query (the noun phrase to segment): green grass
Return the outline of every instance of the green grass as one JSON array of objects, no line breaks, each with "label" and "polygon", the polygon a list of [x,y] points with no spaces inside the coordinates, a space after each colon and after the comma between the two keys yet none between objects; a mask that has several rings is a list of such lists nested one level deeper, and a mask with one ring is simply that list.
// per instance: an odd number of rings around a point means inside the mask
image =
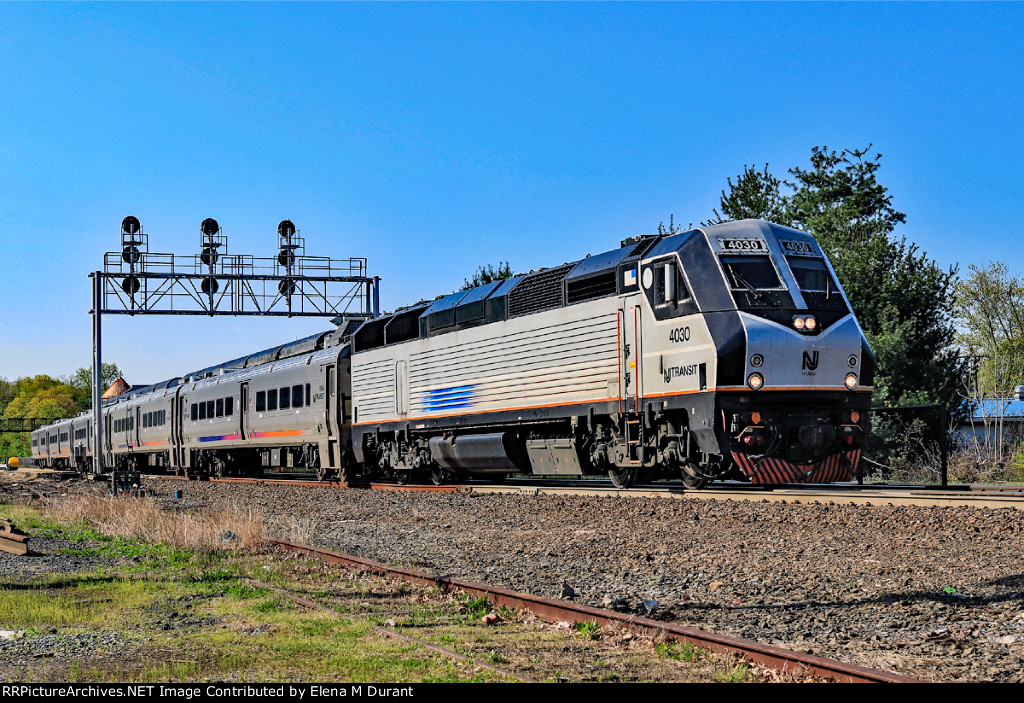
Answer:
[{"label": "green grass", "polygon": [[711,654],[710,650],[695,645],[686,641],[673,641],[656,644],[655,649],[656,653],[661,656],[678,661],[687,662],[693,662],[704,658]]},{"label": "green grass", "polygon": [[[27,643],[39,635],[117,632],[117,651],[101,650],[75,661],[42,658],[25,669],[0,661],[0,678],[24,681],[136,682],[226,680],[260,682],[305,681],[346,682],[377,681],[386,683],[508,681],[504,675],[443,656],[415,643],[381,635],[378,625],[454,650],[475,660],[542,680],[611,681],[747,681],[755,678],[748,667],[731,660],[717,660],[707,650],[684,643],[667,643],[641,650],[621,650],[615,628],[604,631],[596,622],[579,623],[572,628],[540,626],[534,618],[507,608],[498,608],[499,621],[486,625],[480,620],[494,608],[487,597],[459,595],[436,587],[426,588],[326,565],[317,559],[233,551],[195,553],[100,535],[84,526],[62,526],[29,509],[0,504],[0,515],[17,516],[17,524],[31,534],[88,535],[79,553],[111,561],[106,566],[75,574],[0,576],[0,623],[7,628],[26,630]],[[284,595],[289,592],[331,608],[334,612],[305,608]],[[704,678],[694,679],[680,662],[692,662]]]},{"label": "green grass", "polygon": [[491,609],[491,603],[486,597],[480,596],[467,596],[463,606],[465,617],[468,620],[480,619],[489,613]]}]

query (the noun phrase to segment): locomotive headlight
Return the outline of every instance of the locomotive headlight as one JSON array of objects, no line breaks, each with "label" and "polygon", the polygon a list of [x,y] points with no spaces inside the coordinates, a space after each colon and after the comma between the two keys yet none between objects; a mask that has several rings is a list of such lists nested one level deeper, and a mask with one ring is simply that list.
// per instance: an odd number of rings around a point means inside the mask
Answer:
[{"label": "locomotive headlight", "polygon": [[855,424],[859,423],[860,417],[860,413],[854,410],[850,412],[850,421]]},{"label": "locomotive headlight", "polygon": [[749,375],[747,380],[747,384],[751,389],[756,390],[760,389],[763,385],[764,381],[763,376],[759,373],[756,372]]},{"label": "locomotive headlight", "polygon": [[853,389],[857,384],[858,380],[856,374],[850,373],[846,375],[845,384],[848,389]]},{"label": "locomotive headlight", "polygon": [[792,323],[795,329],[802,332],[812,332],[816,329],[817,325],[816,319],[812,316],[808,315],[809,316],[793,316]]}]

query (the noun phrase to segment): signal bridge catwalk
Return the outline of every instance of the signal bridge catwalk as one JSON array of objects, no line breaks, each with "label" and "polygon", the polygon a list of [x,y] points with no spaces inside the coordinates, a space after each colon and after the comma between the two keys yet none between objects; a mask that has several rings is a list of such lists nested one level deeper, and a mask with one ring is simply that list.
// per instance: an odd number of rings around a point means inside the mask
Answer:
[{"label": "signal bridge catwalk", "polygon": [[[152,315],[251,315],[289,317],[326,317],[341,325],[379,316],[379,277],[368,277],[366,258],[337,259],[305,255],[305,242],[290,219],[279,222],[277,233],[277,255],[269,257],[229,254],[227,238],[217,221],[211,217],[201,221],[199,253],[187,256],[149,252],[149,238],[137,217],[127,215],[121,223],[121,251],[105,253],[103,270],[92,272],[93,357],[93,447],[103,447],[103,420],[101,411],[102,319],[103,314]],[[97,474],[103,474],[104,454],[96,451],[91,469]]]},{"label": "signal bridge catwalk", "polygon": [[305,242],[292,222],[284,219],[278,227],[278,254],[271,257],[257,257],[245,254],[228,254],[227,238],[215,219],[208,218],[201,224],[200,253],[185,256],[149,251],[149,238],[136,217],[128,216],[122,223],[122,251],[105,253],[103,271],[92,274],[101,280],[100,313],[107,314],[238,315],[373,318],[377,309],[379,279],[367,276],[367,259],[355,257],[343,259],[305,255]]}]

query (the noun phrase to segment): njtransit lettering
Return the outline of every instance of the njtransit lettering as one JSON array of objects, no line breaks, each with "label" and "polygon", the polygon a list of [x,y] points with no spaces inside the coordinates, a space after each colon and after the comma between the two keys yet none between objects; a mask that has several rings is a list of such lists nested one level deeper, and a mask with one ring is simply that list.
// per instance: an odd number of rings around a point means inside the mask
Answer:
[{"label": "njtransit lettering", "polygon": [[673,366],[665,367],[663,373],[665,383],[670,383],[673,378],[685,376],[690,376],[696,374],[698,370],[698,364],[691,364],[683,366]]}]

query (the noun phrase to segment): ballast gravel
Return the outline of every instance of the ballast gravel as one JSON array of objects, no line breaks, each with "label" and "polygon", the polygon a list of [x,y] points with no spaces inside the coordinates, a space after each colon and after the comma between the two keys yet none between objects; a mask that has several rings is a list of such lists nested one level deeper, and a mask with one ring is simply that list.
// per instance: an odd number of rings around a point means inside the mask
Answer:
[{"label": "ballast gravel", "polygon": [[[641,498],[411,492],[234,484],[165,482],[153,479],[147,485],[165,508],[202,511],[227,505],[261,510],[276,535],[395,565],[556,598],[576,592],[575,601],[646,614],[655,605],[654,618],[934,681],[1024,681],[1024,558],[1021,554],[1024,510],[957,507],[867,506]],[[174,490],[183,490],[183,499],[172,499]]]}]

